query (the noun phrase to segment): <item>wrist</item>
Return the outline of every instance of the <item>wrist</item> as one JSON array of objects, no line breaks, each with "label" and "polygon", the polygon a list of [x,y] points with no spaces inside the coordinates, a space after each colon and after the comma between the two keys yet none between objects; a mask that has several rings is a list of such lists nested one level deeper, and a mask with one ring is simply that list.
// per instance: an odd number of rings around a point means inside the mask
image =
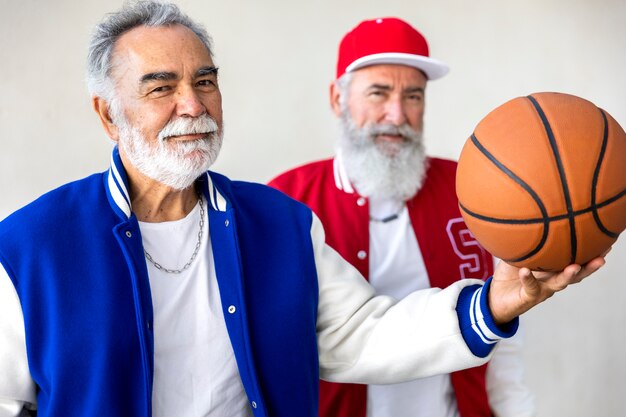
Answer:
[{"label": "wrist", "polygon": [[486,357],[491,351],[498,341],[504,338],[509,338],[515,334],[519,325],[519,319],[516,318],[506,323],[498,325],[494,319],[488,305],[488,298],[491,281],[491,277],[483,286],[479,285],[474,285],[466,287],[460,293],[456,309],[459,320],[460,329],[463,337],[470,350],[478,357]]}]

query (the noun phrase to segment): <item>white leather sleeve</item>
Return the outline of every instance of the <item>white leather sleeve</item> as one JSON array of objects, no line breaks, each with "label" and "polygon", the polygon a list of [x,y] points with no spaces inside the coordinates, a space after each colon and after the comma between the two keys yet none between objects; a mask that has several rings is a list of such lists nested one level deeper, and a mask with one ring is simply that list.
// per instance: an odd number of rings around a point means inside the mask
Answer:
[{"label": "white leather sleeve", "polygon": [[27,359],[25,338],[24,321],[20,302],[13,284],[3,266],[0,263],[0,392],[0,417],[14,417],[19,416],[22,408],[36,403],[35,385],[30,376]]},{"label": "white leather sleeve", "polygon": [[487,368],[486,381],[489,404],[496,417],[533,417],[537,415],[535,399],[524,380],[523,345],[523,329],[521,325],[515,336],[501,341],[495,349],[491,360]]},{"label": "white leather sleeve", "polygon": [[482,364],[489,358],[479,358],[472,354],[462,338],[455,308],[460,291],[466,286],[483,282],[478,280],[462,280],[443,290],[431,289],[414,292],[400,301],[387,296],[375,296],[375,291],[359,273],[356,269],[325,243],[323,228],[318,218],[314,216],[311,233],[313,239],[319,286],[319,298],[317,327],[321,377],[329,381],[374,384],[396,383],[427,376],[449,372]]}]

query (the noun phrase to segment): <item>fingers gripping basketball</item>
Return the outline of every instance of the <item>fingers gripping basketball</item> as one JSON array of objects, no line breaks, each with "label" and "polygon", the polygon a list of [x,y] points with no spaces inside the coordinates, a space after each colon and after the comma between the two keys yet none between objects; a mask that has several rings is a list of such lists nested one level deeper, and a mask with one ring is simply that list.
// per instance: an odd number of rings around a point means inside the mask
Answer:
[{"label": "fingers gripping basketball", "polygon": [[560,93],[537,93],[529,96],[516,98],[495,109],[480,122],[462,150],[457,173],[457,193],[464,220],[478,241],[494,255],[512,264],[536,270],[560,270],[570,263],[584,263],[605,251],[626,227],[626,133],[609,114],[582,98]]}]

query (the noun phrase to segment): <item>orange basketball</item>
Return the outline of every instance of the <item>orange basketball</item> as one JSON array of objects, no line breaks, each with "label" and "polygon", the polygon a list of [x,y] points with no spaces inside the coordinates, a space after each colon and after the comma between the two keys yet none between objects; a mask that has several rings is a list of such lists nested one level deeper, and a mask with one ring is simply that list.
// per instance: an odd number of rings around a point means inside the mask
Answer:
[{"label": "orange basketball", "polygon": [[478,241],[495,256],[519,267],[524,266],[534,270],[557,271],[572,263],[583,264],[607,250],[626,227],[626,134],[620,125],[606,112],[587,100],[567,94],[543,92],[516,98],[498,107],[481,120],[464,146],[459,161],[456,181],[457,193],[462,214],[467,225]]}]

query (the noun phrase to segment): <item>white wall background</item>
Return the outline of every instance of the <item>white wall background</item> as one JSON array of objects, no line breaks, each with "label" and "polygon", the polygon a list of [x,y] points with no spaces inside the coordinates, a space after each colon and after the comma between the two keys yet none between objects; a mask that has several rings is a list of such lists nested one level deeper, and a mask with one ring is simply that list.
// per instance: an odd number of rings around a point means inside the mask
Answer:
[{"label": "white wall background", "polygon": [[[215,40],[216,61],[220,68],[226,123],[225,146],[215,169],[234,178],[264,182],[288,167],[332,154],[337,125],[328,105],[328,85],[333,77],[337,45],[342,35],[362,19],[396,15],[416,25],[429,39],[432,56],[451,64],[451,74],[427,87],[426,143],[433,155],[455,158],[477,122],[493,108],[511,98],[539,91],[561,91],[585,97],[611,113],[620,122],[626,125],[626,2],[622,0],[532,0],[514,2],[493,0],[421,0],[344,0],[308,2],[272,0],[256,1],[179,0],[182,9],[205,25]],[[85,58],[90,30],[101,17],[121,5],[121,1],[89,0],[0,0],[0,219],[42,193],[65,182],[107,168],[110,146],[92,109],[83,83]],[[567,290],[525,316],[527,380],[537,394],[540,416],[625,416],[623,395],[626,391],[626,304],[623,300],[626,292],[626,238],[622,237],[608,257],[608,263],[598,277]]]}]

